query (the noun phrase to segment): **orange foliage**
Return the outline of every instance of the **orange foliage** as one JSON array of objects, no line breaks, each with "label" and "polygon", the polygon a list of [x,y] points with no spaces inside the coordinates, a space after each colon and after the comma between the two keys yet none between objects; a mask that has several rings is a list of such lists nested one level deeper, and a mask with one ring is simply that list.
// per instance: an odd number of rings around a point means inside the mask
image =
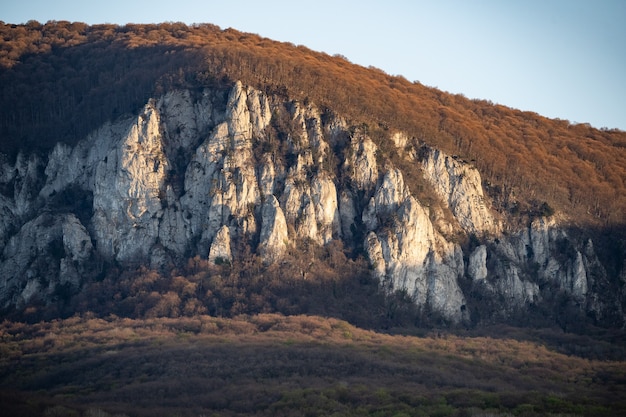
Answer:
[{"label": "orange foliage", "polygon": [[[8,109],[0,118],[0,132],[5,140],[3,150],[10,153],[23,144],[50,148],[52,140],[76,141],[104,121],[140,107],[147,98],[165,88],[181,86],[213,86],[238,80],[270,93],[280,94],[291,99],[312,101],[322,109],[345,117],[353,125],[367,124],[385,130],[402,130],[414,138],[414,146],[423,142],[473,162],[481,172],[493,199],[503,210],[522,206],[530,209],[538,203],[545,202],[567,214],[571,221],[604,225],[622,225],[626,220],[626,133],[619,130],[595,129],[587,125],[574,125],[564,120],[551,120],[531,112],[523,112],[481,100],[470,100],[460,95],[452,95],[381,71],[352,64],[343,57],[314,52],[303,46],[277,42],[255,35],[206,24],[189,26],[179,23],[115,26],[62,22],[30,23],[23,25],[0,24],[0,32],[5,41],[0,46],[0,83],[3,109]],[[79,109],[91,108],[92,115],[71,116]],[[97,75],[87,69],[94,66],[100,70]]]}]

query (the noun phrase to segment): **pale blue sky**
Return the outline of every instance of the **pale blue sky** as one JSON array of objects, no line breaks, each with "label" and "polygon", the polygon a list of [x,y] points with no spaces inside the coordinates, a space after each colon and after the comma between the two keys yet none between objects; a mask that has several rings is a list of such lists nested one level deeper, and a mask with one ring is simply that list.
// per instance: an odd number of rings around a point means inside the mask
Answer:
[{"label": "pale blue sky", "polygon": [[242,0],[202,1],[184,0],[99,1],[1,0],[0,19],[7,23],[23,23],[31,19],[44,23],[49,20],[81,21],[88,23],[153,23],[172,21],[212,23],[224,28],[230,27],[281,41],[287,41],[331,54],[342,54],[356,64],[378,67],[388,73],[469,97],[486,99],[518,109],[533,111],[549,117],[589,123],[593,126],[626,129],[626,0],[449,0],[429,1],[411,0],[361,1],[319,0],[304,2],[273,0],[258,1]]}]

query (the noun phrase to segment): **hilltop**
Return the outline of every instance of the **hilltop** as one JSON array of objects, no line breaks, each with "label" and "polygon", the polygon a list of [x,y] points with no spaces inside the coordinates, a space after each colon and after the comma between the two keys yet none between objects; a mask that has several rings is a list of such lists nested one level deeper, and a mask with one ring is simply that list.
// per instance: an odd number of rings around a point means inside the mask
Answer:
[{"label": "hilltop", "polygon": [[544,203],[565,214],[570,222],[577,224],[618,227],[626,221],[626,132],[615,130],[598,130],[584,124],[573,124],[564,120],[551,120],[534,113],[519,111],[481,100],[472,100],[442,92],[371,67],[365,68],[351,63],[343,57],[319,53],[306,48],[208,24],[189,26],[179,23],[144,25],[89,25],[59,21],[43,25],[36,22],[20,25],[3,24],[1,29],[4,41],[0,47],[0,59],[3,115],[0,124],[3,151],[12,155],[18,150],[50,149],[59,140],[73,144],[104,122],[127,112],[138,112],[148,98],[168,89],[182,87],[200,88],[239,80],[262,91],[281,94],[292,99],[311,102],[346,118],[354,125],[365,124],[378,145],[385,147],[386,131],[403,131],[414,141],[436,147],[470,162],[479,169],[487,185],[486,190],[500,210],[516,213],[534,211]]}]

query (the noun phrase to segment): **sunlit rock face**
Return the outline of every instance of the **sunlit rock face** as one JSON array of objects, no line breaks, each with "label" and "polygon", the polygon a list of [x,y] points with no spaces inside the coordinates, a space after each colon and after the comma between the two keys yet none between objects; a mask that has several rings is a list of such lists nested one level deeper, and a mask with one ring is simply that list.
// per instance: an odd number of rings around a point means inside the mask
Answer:
[{"label": "sunlit rock face", "polygon": [[268,264],[279,260],[286,250],[288,243],[288,233],[286,220],[282,210],[277,200],[273,195],[269,195],[263,205],[261,219],[262,217],[262,226],[259,249],[259,254]]},{"label": "sunlit rock face", "polygon": [[389,290],[405,290],[419,306],[428,306],[449,320],[459,322],[463,319],[462,306],[466,303],[456,280],[464,274],[462,254],[460,248],[446,241],[435,231],[426,211],[412,195],[406,190],[401,173],[397,170],[390,170],[384,176],[363,214],[363,223],[369,230],[365,246],[376,273]]},{"label": "sunlit rock face", "polygon": [[217,231],[216,235],[211,244],[208,258],[212,263],[217,264],[228,263],[232,262],[231,240],[230,235],[230,231],[228,226],[224,225]]},{"label": "sunlit rock face", "polygon": [[[411,155],[415,173],[422,176],[440,201],[428,206],[405,184],[406,174],[363,129],[353,127],[336,115],[324,114],[313,105],[271,96],[238,82],[229,87],[199,90],[172,90],[150,100],[139,111],[103,125],[72,147],[60,143],[47,155],[19,155],[13,163],[0,157],[0,306],[24,306],[34,299],[51,301],[61,288],[79,288],[87,278],[97,275],[100,264],[167,268],[196,255],[213,263],[237,262],[244,253],[258,255],[266,265],[281,261],[289,249],[304,244],[326,245],[335,240],[342,240],[345,247],[366,255],[384,292],[404,291],[420,309],[433,313],[448,323],[464,324],[472,320],[472,306],[477,295],[497,306],[503,318],[564,294],[584,313],[603,319],[608,309],[622,308],[619,302],[607,301],[607,275],[595,254],[593,242],[573,239],[556,221],[538,218],[527,227],[507,235],[482,188],[480,174],[473,166],[433,148],[412,149],[408,134],[394,132],[384,139]],[[473,236],[479,244],[465,247],[458,236]]]},{"label": "sunlit rock face", "polygon": [[481,176],[476,169],[436,149],[430,149],[425,155],[422,162],[424,176],[433,186],[434,190],[448,206],[463,229],[467,232],[481,235],[488,234],[495,234],[499,231],[499,227],[488,206],[488,202],[483,193]]}]

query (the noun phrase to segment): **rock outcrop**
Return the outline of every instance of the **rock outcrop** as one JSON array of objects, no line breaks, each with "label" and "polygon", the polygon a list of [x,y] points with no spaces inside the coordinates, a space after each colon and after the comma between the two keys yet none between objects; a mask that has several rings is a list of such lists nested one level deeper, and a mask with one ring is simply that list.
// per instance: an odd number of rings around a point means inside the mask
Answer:
[{"label": "rock outcrop", "polygon": [[262,217],[262,225],[259,249],[259,254],[268,264],[279,260],[286,250],[288,242],[288,233],[286,220],[282,210],[277,200],[273,195],[269,195],[263,205],[261,219]]},{"label": "rock outcrop", "polygon": [[426,179],[433,185],[433,189],[450,209],[461,226],[466,232],[481,235],[490,234],[494,236],[500,229],[493,215],[488,206],[488,202],[483,193],[482,182],[479,172],[474,168],[436,149],[429,149],[424,155],[422,162],[422,170]]},{"label": "rock outcrop", "polygon": [[94,249],[88,232],[73,214],[55,214],[45,213],[23,225],[18,232],[8,242],[3,252],[3,261],[0,265],[0,296],[4,305],[11,304],[23,306],[33,300],[43,301],[57,298],[64,288],[78,288],[84,276],[89,273]]},{"label": "rock outcrop", "polygon": [[[363,248],[382,287],[387,292],[402,291],[412,298],[418,307],[454,324],[472,321],[472,296],[492,300],[504,317],[553,299],[559,293],[576,303],[582,314],[591,314],[601,320],[607,309],[621,308],[620,302],[606,302],[607,274],[595,254],[592,241],[576,241],[554,221],[541,218],[516,233],[503,235],[499,217],[492,211],[478,171],[465,162],[434,149],[413,150],[415,164],[441,201],[439,207],[427,208],[405,184],[405,174],[361,128],[352,129],[340,117],[322,113],[314,106],[267,95],[238,82],[227,88],[170,91],[147,102],[137,116],[128,115],[104,125],[72,147],[60,143],[45,157],[20,154],[14,163],[0,159],[0,305],[6,308],[24,305],[35,299],[52,302],[61,292],[79,288],[87,277],[98,273],[94,258],[103,263],[164,268],[196,255],[217,264],[237,262],[242,245],[269,264],[281,261],[288,249],[302,243],[324,245],[340,238],[347,248]],[[471,247],[462,246],[445,232],[442,207],[450,210],[461,233],[480,241]],[[412,145],[405,134],[396,133],[387,139],[406,150]]]},{"label": "rock outcrop", "polygon": [[211,244],[208,257],[209,261],[216,264],[231,263],[232,261],[231,240],[229,226],[223,225],[216,234]]}]

